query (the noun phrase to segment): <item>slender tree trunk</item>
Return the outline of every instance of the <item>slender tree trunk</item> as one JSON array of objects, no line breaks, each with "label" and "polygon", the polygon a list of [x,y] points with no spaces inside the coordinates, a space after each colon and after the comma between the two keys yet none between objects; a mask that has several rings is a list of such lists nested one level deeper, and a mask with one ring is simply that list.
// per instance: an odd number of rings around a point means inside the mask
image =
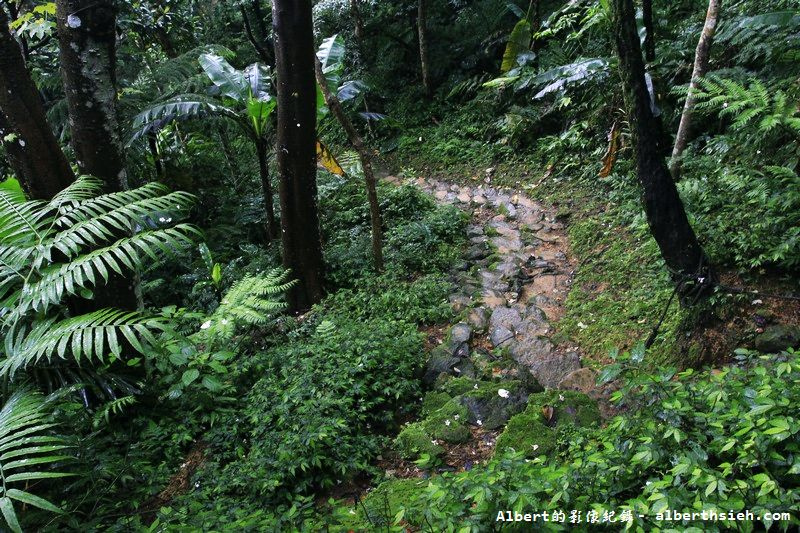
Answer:
[{"label": "slender tree trunk", "polygon": [[275,64],[273,55],[268,50],[262,43],[261,39],[254,34],[251,24],[244,5],[240,5],[240,11],[243,21],[247,37],[262,62],[273,68]]},{"label": "slender tree trunk", "polygon": [[691,127],[692,115],[696,101],[695,94],[698,88],[698,80],[707,73],[710,52],[717,26],[722,0],[710,0],[703,29],[696,50],[693,71],[672,154],[670,165],[671,174],[674,180],[679,180],[681,169],[680,158],[687,145]]},{"label": "slender tree trunk", "polygon": [[104,181],[106,193],[127,189],[127,177],[124,169],[116,110],[115,62],[116,28],[116,17],[115,8],[111,0],[57,0],[57,30],[60,43],[60,61],[70,121],[72,143],[80,172],[98,177]]},{"label": "slender tree trunk", "polygon": [[149,131],[147,134],[147,139],[148,145],[153,161],[157,180],[163,183],[166,177],[165,172],[164,165],[159,152],[158,148],[157,135],[156,131]]},{"label": "slender tree trunk", "polygon": [[361,16],[359,4],[359,0],[350,0],[350,11],[354,26],[354,32],[359,53],[363,51],[362,49],[364,36],[364,24]]},{"label": "slender tree trunk", "polygon": [[259,165],[259,171],[262,188],[263,199],[265,207],[266,219],[266,223],[265,228],[268,242],[278,237],[279,233],[275,218],[273,203],[273,195],[269,172],[267,157],[267,145],[266,140],[262,139],[256,142],[256,148]]},{"label": "slender tree trunk", "polygon": [[288,294],[289,307],[295,311],[303,310],[320,301],[323,295],[324,264],[323,260],[317,206],[316,165],[316,87],[314,69],[315,48],[314,43],[311,0],[273,0],[273,28],[275,40],[277,82],[277,162],[280,179],[279,185],[283,255],[283,264],[299,282]]},{"label": "slender tree trunk", "polygon": [[376,189],[376,181],[372,166],[370,154],[362,139],[345,113],[336,95],[331,92],[327,85],[327,81],[322,70],[322,66],[318,59],[315,59],[315,71],[317,82],[323,94],[327,106],[345,131],[350,142],[359,155],[363,169],[367,195],[370,210],[372,255],[375,268],[378,272],[383,270],[382,237],[382,225],[381,216]]},{"label": "slender tree trunk", "polygon": [[645,58],[648,63],[654,62],[656,58],[655,45],[655,38],[652,0],[642,0],[643,12],[643,23],[645,30],[645,38],[644,42]]},{"label": "slender tree trunk", "polygon": [[430,98],[432,95],[432,88],[430,79],[428,46],[427,27],[427,0],[418,0],[418,8],[417,21],[419,45],[419,49],[420,63],[423,87],[426,97]]},{"label": "slender tree trunk", "polygon": [[[116,29],[116,13],[112,0],[57,0],[57,30],[60,47],[61,70],[67,102],[72,143],[80,172],[103,179],[105,192],[116,192],[127,188],[127,178],[123,160],[116,110],[115,61]],[[113,307],[129,310],[137,309],[140,305],[137,288],[137,275],[125,277],[114,275],[110,277],[108,283],[95,291],[94,307]]]},{"label": "slender tree trunk", "polygon": [[74,181],[75,176],[46,119],[46,113],[37,88],[26,68],[24,59],[18,44],[10,32],[5,11],[0,8],[0,137],[13,170],[29,197],[33,199],[49,199]]},{"label": "slender tree trunk", "polygon": [[224,128],[217,129],[225,158],[232,176],[234,178],[234,187],[237,191],[239,182],[238,178],[240,174],[238,166],[236,162],[227,132]]},{"label": "slender tree trunk", "polygon": [[642,187],[644,208],[651,232],[659,247],[663,258],[683,297],[691,290],[700,291],[715,284],[716,279],[712,268],[690,225],[676,187],[669,173],[660,143],[663,129],[660,118],[653,115],[645,79],[645,69],[636,26],[633,0],[612,0],[612,11],[624,93],[631,129],[633,145],[636,153],[637,173]]}]

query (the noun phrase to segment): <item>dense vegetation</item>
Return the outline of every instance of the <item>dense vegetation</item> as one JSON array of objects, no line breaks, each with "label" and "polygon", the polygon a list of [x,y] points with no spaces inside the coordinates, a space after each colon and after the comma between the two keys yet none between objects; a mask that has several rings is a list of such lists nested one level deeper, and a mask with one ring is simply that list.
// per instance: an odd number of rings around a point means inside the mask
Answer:
[{"label": "dense vegetation", "polygon": [[[2,0],[0,15],[0,529],[56,531],[369,531],[688,530],[794,530],[800,522],[800,281],[800,4],[795,0],[641,0],[452,0],[360,0],[196,2],[192,0],[100,1]],[[530,291],[538,347],[579,361],[551,383],[540,376],[540,360],[515,351],[495,336],[516,329],[482,304],[498,296],[505,312]],[[538,243],[513,291],[483,291],[518,249],[515,238]],[[663,519],[665,512],[753,512],[752,520]],[[538,282],[560,260],[568,295]],[[547,512],[556,519],[536,524],[498,520],[508,515]],[[542,210],[532,222],[524,218],[521,198]]]}]

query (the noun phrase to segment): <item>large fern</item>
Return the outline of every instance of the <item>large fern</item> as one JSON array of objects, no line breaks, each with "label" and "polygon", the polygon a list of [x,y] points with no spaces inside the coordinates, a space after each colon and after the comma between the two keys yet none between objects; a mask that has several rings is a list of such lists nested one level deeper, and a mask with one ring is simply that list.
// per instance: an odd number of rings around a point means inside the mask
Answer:
[{"label": "large fern", "polygon": [[289,280],[289,271],[279,268],[275,268],[262,275],[247,275],[238,281],[230,288],[221,301],[219,306],[202,326],[208,336],[220,338],[227,338],[231,336],[236,325],[260,325],[265,323],[273,314],[285,308],[286,304],[278,300],[279,296],[296,284],[296,280]]},{"label": "large fern", "polygon": [[18,193],[0,190],[0,330],[4,338],[0,362],[0,374],[6,375],[44,358],[51,359],[54,355],[63,360],[70,356],[80,363],[85,359],[103,360],[106,354],[121,355],[120,341],[124,339],[133,349],[142,350],[140,339],[150,339],[149,329],[158,327],[158,321],[143,313],[105,309],[70,317],[63,302],[68,298],[88,298],[113,275],[129,275],[143,266],[145,260],[157,261],[193,245],[200,232],[191,225],[175,222],[185,216],[193,202],[193,196],[182,192],[169,192],[161,185],[151,184],[135,190],[101,195],[102,181],[84,175],[50,201],[27,201]]},{"label": "large fern", "polygon": [[769,87],[759,79],[750,79],[747,85],[733,80],[712,75],[698,81],[700,89],[695,96],[697,100],[696,109],[718,113],[720,117],[731,118],[733,130],[741,130],[751,126],[762,135],[772,132],[777,128],[782,128],[800,139],[800,111],[797,100],[791,97],[784,91],[776,87]]},{"label": "large fern", "polygon": [[48,422],[48,415],[45,398],[40,394],[20,388],[7,399],[0,413],[0,506],[0,510],[6,523],[11,530],[18,533],[22,531],[14,506],[14,502],[33,506],[50,512],[61,513],[60,509],[50,502],[29,492],[29,485],[31,481],[56,478],[70,475],[65,473],[45,471],[43,466],[69,459],[63,452],[67,447],[63,439],[46,433],[54,425]]}]

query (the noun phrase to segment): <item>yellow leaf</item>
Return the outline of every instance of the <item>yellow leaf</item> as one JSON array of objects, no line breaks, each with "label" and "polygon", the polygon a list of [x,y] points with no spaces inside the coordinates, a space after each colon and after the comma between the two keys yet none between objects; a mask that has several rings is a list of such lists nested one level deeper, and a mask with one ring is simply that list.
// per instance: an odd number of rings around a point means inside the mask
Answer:
[{"label": "yellow leaf", "polygon": [[345,172],[331,152],[327,148],[320,140],[317,140],[316,149],[318,164],[330,172],[337,175],[341,176],[345,175]]},{"label": "yellow leaf", "polygon": [[604,178],[608,177],[612,171],[617,158],[617,154],[619,147],[620,132],[618,123],[615,121],[608,136],[609,145],[607,150],[602,159],[603,166],[599,174],[599,177]]}]

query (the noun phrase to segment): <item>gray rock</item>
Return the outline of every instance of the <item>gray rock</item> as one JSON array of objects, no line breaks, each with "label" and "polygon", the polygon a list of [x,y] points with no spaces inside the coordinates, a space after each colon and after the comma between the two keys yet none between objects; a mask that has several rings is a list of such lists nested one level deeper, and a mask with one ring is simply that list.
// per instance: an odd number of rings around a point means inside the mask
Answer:
[{"label": "gray rock", "polygon": [[508,391],[508,397],[499,396],[497,389],[479,390],[472,393],[467,393],[459,398],[460,403],[468,410],[468,422],[476,426],[480,420],[482,427],[491,430],[497,429],[505,425],[512,416],[523,411],[527,403],[528,395],[523,386],[512,386]]},{"label": "gray rock", "polygon": [[472,306],[473,302],[472,298],[459,294],[454,294],[449,297],[451,307],[455,313],[459,313]]},{"label": "gray rock", "polygon": [[586,394],[595,389],[597,380],[597,373],[592,369],[584,367],[573,371],[566,375],[561,381],[558,386],[558,389],[565,390],[573,390],[582,392]]},{"label": "gray rock", "polygon": [[567,375],[580,368],[580,358],[578,354],[574,352],[570,352],[564,355],[553,354],[553,356],[535,361],[528,365],[531,372],[540,384],[547,389],[553,389],[558,388],[560,383]]},{"label": "gray rock", "polygon": [[522,321],[522,318],[519,311],[514,308],[502,307],[496,307],[493,311],[490,318],[490,325],[493,327],[504,327],[509,330],[515,331]]},{"label": "gray rock", "polygon": [[477,332],[484,332],[488,324],[488,318],[487,313],[485,308],[481,307],[471,310],[468,316],[467,321],[474,329]]},{"label": "gray rock", "polygon": [[507,328],[503,326],[492,326],[490,333],[490,339],[494,348],[505,344],[514,339],[514,332]]},{"label": "gray rock", "polygon": [[458,366],[462,362],[462,358],[453,356],[448,350],[441,347],[436,347],[429,355],[425,368],[422,380],[427,386],[431,386],[435,383],[437,378],[442,374],[448,374],[455,375],[453,368]]},{"label": "gray rock", "polygon": [[800,327],[787,325],[774,325],[766,328],[763,333],[759,334],[755,340],[755,346],[758,351],[765,353],[777,353],[785,350],[788,348],[795,348],[800,347]]},{"label": "gray rock", "polygon": [[466,233],[469,238],[483,236],[484,234],[484,229],[479,225],[471,225],[466,228]]},{"label": "gray rock", "polygon": [[553,345],[547,337],[541,337],[527,336],[518,339],[510,347],[510,353],[513,359],[519,363],[530,368],[539,361],[552,358]]},{"label": "gray rock", "polygon": [[449,335],[449,342],[451,346],[455,348],[463,343],[468,343],[472,337],[472,329],[467,323],[458,323],[451,328]]},{"label": "gray rock", "polygon": [[490,254],[489,250],[482,244],[478,244],[478,245],[471,247],[466,255],[468,260],[480,260],[485,258],[489,256]]}]

